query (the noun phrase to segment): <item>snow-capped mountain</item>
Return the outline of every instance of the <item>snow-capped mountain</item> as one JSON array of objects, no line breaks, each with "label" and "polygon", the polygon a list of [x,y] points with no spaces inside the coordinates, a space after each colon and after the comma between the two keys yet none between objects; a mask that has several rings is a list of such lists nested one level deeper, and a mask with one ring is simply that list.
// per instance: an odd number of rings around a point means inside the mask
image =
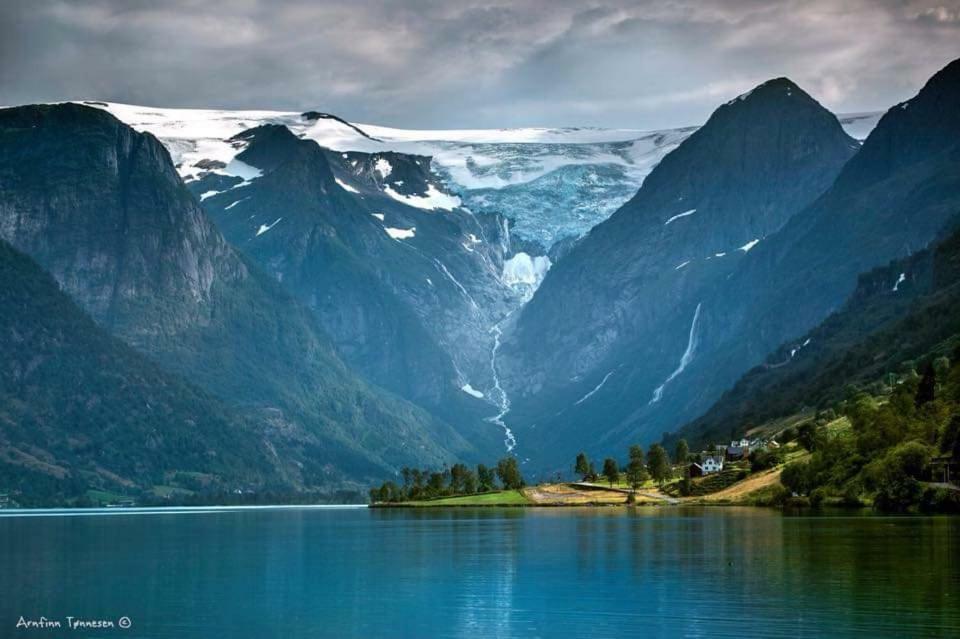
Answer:
[{"label": "snow-capped mountain", "polygon": [[[551,270],[529,304],[504,331],[501,361],[505,384],[513,399],[513,425],[520,439],[546,456],[561,451],[552,463],[563,464],[584,441],[598,442],[596,450],[622,449],[632,441],[647,442],[700,415],[746,371],[779,348],[792,356],[811,345],[804,334],[830,315],[855,290],[858,275],[923,248],[957,223],[960,125],[960,64],[958,60],[935,75],[914,98],[889,109],[861,145],[845,132],[836,118],[789,80],[775,79],[717,109],[710,121],[667,156],[647,178],[636,197],[588,234]],[[873,116],[844,116],[845,127],[870,128]],[[904,281],[898,275],[887,283],[893,293]],[[723,429],[744,426],[734,421]]]},{"label": "snow-capped mountain", "polygon": [[[451,421],[487,418],[502,429],[509,450],[518,442],[502,418],[511,408],[510,392],[500,380],[502,328],[533,296],[559,256],[631,198],[660,161],[697,131],[698,126],[649,132],[639,129],[549,128],[422,131],[358,124],[321,112],[239,111],[204,109],[163,109],[102,102],[85,102],[108,111],[137,130],[150,132],[165,144],[181,176],[231,242],[241,248],[317,314],[345,361],[371,380]],[[844,115],[840,123],[856,138],[864,137],[876,122],[875,113]]]},{"label": "snow-capped mountain", "polygon": [[[858,152],[861,144],[845,133],[837,118],[789,80],[778,77],[719,107],[705,125],[689,136],[651,172],[636,195],[608,219],[595,227],[548,273],[542,285],[505,332],[501,361],[506,386],[513,397],[518,436],[544,451],[559,449],[568,454],[573,441],[583,441],[585,425],[603,424],[591,438],[598,446],[617,447],[658,434],[658,416],[675,414],[687,371],[705,348],[705,319],[715,311],[701,301],[726,281],[753,252],[828,188],[846,162]],[[683,402],[696,392],[682,393]]]},{"label": "snow-capped mountain", "polygon": [[[90,101],[87,105],[100,106],[136,129],[150,132],[164,142],[185,179],[207,169],[211,161],[229,165],[240,149],[226,141],[243,131],[264,124],[281,124],[297,135],[334,151],[375,153],[389,151],[430,157],[432,169],[445,181],[447,190],[459,197],[462,204],[477,213],[500,214],[509,220],[513,237],[545,252],[564,238],[579,238],[629,200],[658,162],[695,130],[697,126],[660,130],[581,128],[541,128],[438,130],[407,130],[368,124],[354,124],[332,115],[313,112],[254,111],[158,108]],[[874,127],[882,112],[838,115],[848,135],[862,141]],[[242,177],[243,167],[235,164],[226,169]]]}]

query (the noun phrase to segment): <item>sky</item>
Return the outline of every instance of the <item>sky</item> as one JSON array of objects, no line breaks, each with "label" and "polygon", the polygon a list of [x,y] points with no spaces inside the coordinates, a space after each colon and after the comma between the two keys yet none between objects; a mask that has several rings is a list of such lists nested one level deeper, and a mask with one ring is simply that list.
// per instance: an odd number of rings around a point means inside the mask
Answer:
[{"label": "sky", "polygon": [[657,2],[605,0],[148,0],[0,0],[0,104],[10,105],[72,99],[94,99],[169,107],[205,107],[327,111],[356,122],[413,128],[489,128],[527,126],[590,126],[653,129],[702,123],[718,105],[772,77],[788,76],[835,113],[881,110],[914,95],[928,77],[960,54],[960,0],[665,0]]}]

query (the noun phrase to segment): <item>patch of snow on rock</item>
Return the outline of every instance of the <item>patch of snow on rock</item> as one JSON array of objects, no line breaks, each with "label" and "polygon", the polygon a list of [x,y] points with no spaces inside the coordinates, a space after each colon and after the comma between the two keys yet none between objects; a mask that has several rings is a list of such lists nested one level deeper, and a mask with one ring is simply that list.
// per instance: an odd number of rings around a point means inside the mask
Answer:
[{"label": "patch of snow on rock", "polygon": [[426,194],[422,195],[407,195],[401,194],[395,191],[389,186],[384,186],[384,192],[392,198],[409,206],[426,210],[433,210],[440,209],[450,211],[460,206],[461,202],[460,198],[454,195],[447,194],[437,189],[433,184],[429,184]]},{"label": "patch of snow on rock", "polygon": [[386,233],[392,238],[396,240],[408,239],[415,237],[415,227],[408,229],[404,229],[385,227]]},{"label": "patch of snow on rock", "polygon": [[247,182],[262,176],[262,171],[255,167],[233,157],[223,170],[226,174],[239,177]]},{"label": "patch of snow on rock", "polygon": [[760,239],[753,239],[737,249],[740,250],[744,252],[744,253],[748,252],[755,246],[759,243]]},{"label": "patch of snow on rock", "polygon": [[375,171],[380,175],[381,179],[387,178],[392,172],[392,166],[389,161],[383,158],[378,158],[375,164]]},{"label": "patch of snow on rock", "polygon": [[697,209],[693,209],[677,214],[669,218],[664,224],[665,226],[669,224],[678,219],[689,216],[695,213]]},{"label": "patch of snow on rock", "polygon": [[465,383],[461,388],[462,391],[478,399],[483,399],[485,394],[475,389],[468,383]]},{"label": "patch of snow on rock", "polygon": [[338,178],[335,178],[336,183],[344,190],[353,193],[360,193],[357,189],[350,185],[344,182]]},{"label": "patch of snow on rock", "polygon": [[277,219],[269,225],[261,224],[259,228],[256,233],[257,238],[258,237],[263,234],[270,230],[278,223],[282,220],[282,217]]}]

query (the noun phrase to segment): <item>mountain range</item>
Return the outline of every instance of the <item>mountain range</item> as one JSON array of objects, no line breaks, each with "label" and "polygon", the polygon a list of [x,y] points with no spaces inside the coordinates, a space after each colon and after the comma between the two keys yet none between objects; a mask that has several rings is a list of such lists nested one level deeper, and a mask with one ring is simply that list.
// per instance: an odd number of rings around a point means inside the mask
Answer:
[{"label": "mountain range", "polygon": [[[960,62],[935,74],[916,96],[882,114],[834,115],[788,78],[775,78],[720,106],[703,126],[669,130],[535,129],[487,131],[408,131],[354,123],[315,110],[303,113],[160,109],[93,101],[0,108],[0,262],[6,274],[1,342],[12,355],[0,377],[0,485],[41,503],[67,503],[90,490],[180,500],[216,493],[309,495],[321,500],[397,474],[403,466],[432,467],[517,455],[530,477],[565,469],[578,449],[599,455],[676,432],[702,440],[774,411],[759,408],[765,390],[789,384],[807,390],[775,405],[791,408],[830,396],[815,380],[865,342],[917,314],[945,311],[944,265],[960,206]],[[872,366],[839,368],[861,381],[941,338],[954,326],[947,320],[897,355]]]}]

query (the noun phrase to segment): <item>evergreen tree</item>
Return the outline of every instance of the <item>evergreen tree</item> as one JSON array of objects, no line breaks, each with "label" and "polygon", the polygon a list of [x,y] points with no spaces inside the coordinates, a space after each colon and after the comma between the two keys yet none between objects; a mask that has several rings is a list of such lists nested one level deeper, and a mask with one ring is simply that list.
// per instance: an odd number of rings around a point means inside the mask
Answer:
[{"label": "evergreen tree", "polygon": [[443,472],[434,472],[429,474],[427,489],[431,497],[439,496],[444,493],[445,475]]},{"label": "evergreen tree", "polygon": [[638,445],[632,445],[629,451],[629,463],[627,469],[627,479],[630,484],[635,490],[640,487],[647,478],[648,474],[644,462],[644,456],[642,448]]},{"label": "evergreen tree", "polygon": [[459,494],[470,491],[465,491],[465,483],[469,470],[463,463],[453,464],[450,470],[450,491],[455,494]]},{"label": "evergreen tree", "polygon": [[576,458],[574,473],[580,475],[585,482],[589,474],[591,466],[587,456],[584,452],[580,452]]},{"label": "evergreen tree", "polygon": [[516,457],[509,456],[502,459],[498,462],[496,472],[504,489],[510,490],[515,489],[521,489],[524,485],[524,481],[520,472]]},{"label": "evergreen tree", "polygon": [[676,445],[674,459],[674,464],[686,464],[689,454],[689,447],[685,439],[680,439]]},{"label": "evergreen tree", "polygon": [[664,448],[658,444],[654,444],[649,450],[647,454],[647,464],[648,470],[653,479],[661,486],[670,476],[670,466],[667,454]]},{"label": "evergreen tree", "polygon": [[934,400],[936,391],[936,376],[935,369],[932,363],[928,363],[925,367],[922,377],[921,377],[915,398],[915,405],[917,408]]},{"label": "evergreen tree", "polygon": [[478,464],[477,469],[477,480],[479,492],[488,492],[495,489],[495,474],[493,469],[489,468],[482,464]]},{"label": "evergreen tree", "polygon": [[475,494],[478,490],[478,485],[477,476],[469,469],[466,470],[463,480],[463,492],[466,494]]},{"label": "evergreen tree", "polygon": [[619,480],[619,469],[616,461],[612,458],[606,458],[604,462],[603,471],[604,476],[611,486]]}]

